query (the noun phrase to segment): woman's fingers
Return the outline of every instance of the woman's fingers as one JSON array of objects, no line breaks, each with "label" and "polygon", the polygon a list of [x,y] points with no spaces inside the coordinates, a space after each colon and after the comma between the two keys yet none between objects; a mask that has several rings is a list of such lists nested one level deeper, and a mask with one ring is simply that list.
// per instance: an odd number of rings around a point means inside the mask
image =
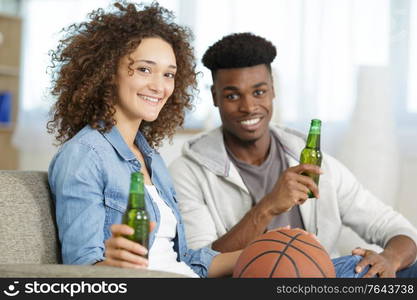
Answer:
[{"label": "woman's fingers", "polygon": [[129,226],[125,224],[112,224],[110,228],[111,231],[114,236],[123,235],[130,235],[134,233],[134,229]]},{"label": "woman's fingers", "polygon": [[111,248],[107,250],[106,254],[106,258],[109,258],[113,260],[127,262],[125,263],[133,264],[145,267],[149,266],[148,265],[148,260],[141,256],[133,253],[124,249]]},{"label": "woman's fingers", "polygon": [[144,256],[148,253],[148,251],[144,246],[130,240],[122,236],[113,236],[105,242],[106,248],[107,250],[118,249],[123,249],[133,253],[136,254]]},{"label": "woman's fingers", "polygon": [[104,266],[105,265],[111,266],[115,267],[126,268],[143,269],[147,267],[148,265],[144,263],[140,264],[131,263],[127,261],[119,260],[112,258],[106,258]]}]

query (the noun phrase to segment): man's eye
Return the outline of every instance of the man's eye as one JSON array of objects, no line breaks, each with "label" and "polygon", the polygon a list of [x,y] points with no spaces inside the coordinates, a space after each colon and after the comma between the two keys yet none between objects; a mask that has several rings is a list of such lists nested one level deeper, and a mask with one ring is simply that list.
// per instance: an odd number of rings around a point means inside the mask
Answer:
[{"label": "man's eye", "polygon": [[229,94],[225,96],[227,99],[231,100],[235,100],[239,98],[239,95],[237,94]]},{"label": "man's eye", "polygon": [[266,91],[264,90],[256,90],[254,93],[255,96],[259,96],[264,94]]}]

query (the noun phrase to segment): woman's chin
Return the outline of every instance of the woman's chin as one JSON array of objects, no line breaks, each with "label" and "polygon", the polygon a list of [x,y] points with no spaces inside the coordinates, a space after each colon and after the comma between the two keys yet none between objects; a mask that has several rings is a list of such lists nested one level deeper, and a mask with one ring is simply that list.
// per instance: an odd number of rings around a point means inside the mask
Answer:
[{"label": "woman's chin", "polygon": [[143,121],[148,122],[153,122],[157,119],[158,115],[154,116],[147,116],[143,118]]}]

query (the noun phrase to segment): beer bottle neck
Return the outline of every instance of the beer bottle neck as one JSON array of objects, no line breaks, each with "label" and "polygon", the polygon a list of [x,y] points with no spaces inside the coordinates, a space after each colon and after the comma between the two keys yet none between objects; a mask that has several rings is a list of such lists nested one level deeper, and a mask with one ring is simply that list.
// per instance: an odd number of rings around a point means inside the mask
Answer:
[{"label": "beer bottle neck", "polygon": [[307,148],[316,149],[320,149],[320,134],[313,133],[309,133],[307,140],[306,146]]},{"label": "beer bottle neck", "polygon": [[129,200],[128,205],[130,208],[134,208],[145,209],[144,189],[144,185],[143,174],[138,172],[135,172],[131,174],[131,179],[129,193]]},{"label": "beer bottle neck", "polygon": [[145,203],[144,194],[142,193],[130,192],[129,197],[129,201],[128,205],[130,208],[141,209],[145,209]]},{"label": "beer bottle neck", "polygon": [[320,141],[321,125],[321,121],[317,119],[313,119],[311,122],[311,123],[307,140],[306,147],[312,149],[320,149]]}]

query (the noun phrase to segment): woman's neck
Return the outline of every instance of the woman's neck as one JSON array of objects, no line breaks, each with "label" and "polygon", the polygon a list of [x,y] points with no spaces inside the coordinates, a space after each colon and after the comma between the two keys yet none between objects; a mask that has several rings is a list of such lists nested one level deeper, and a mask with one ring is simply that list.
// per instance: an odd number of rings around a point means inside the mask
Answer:
[{"label": "woman's neck", "polygon": [[116,126],[129,148],[135,147],[135,139],[140,126],[141,121],[137,122],[138,121],[132,122],[133,121],[127,122],[122,122],[116,121]]}]

